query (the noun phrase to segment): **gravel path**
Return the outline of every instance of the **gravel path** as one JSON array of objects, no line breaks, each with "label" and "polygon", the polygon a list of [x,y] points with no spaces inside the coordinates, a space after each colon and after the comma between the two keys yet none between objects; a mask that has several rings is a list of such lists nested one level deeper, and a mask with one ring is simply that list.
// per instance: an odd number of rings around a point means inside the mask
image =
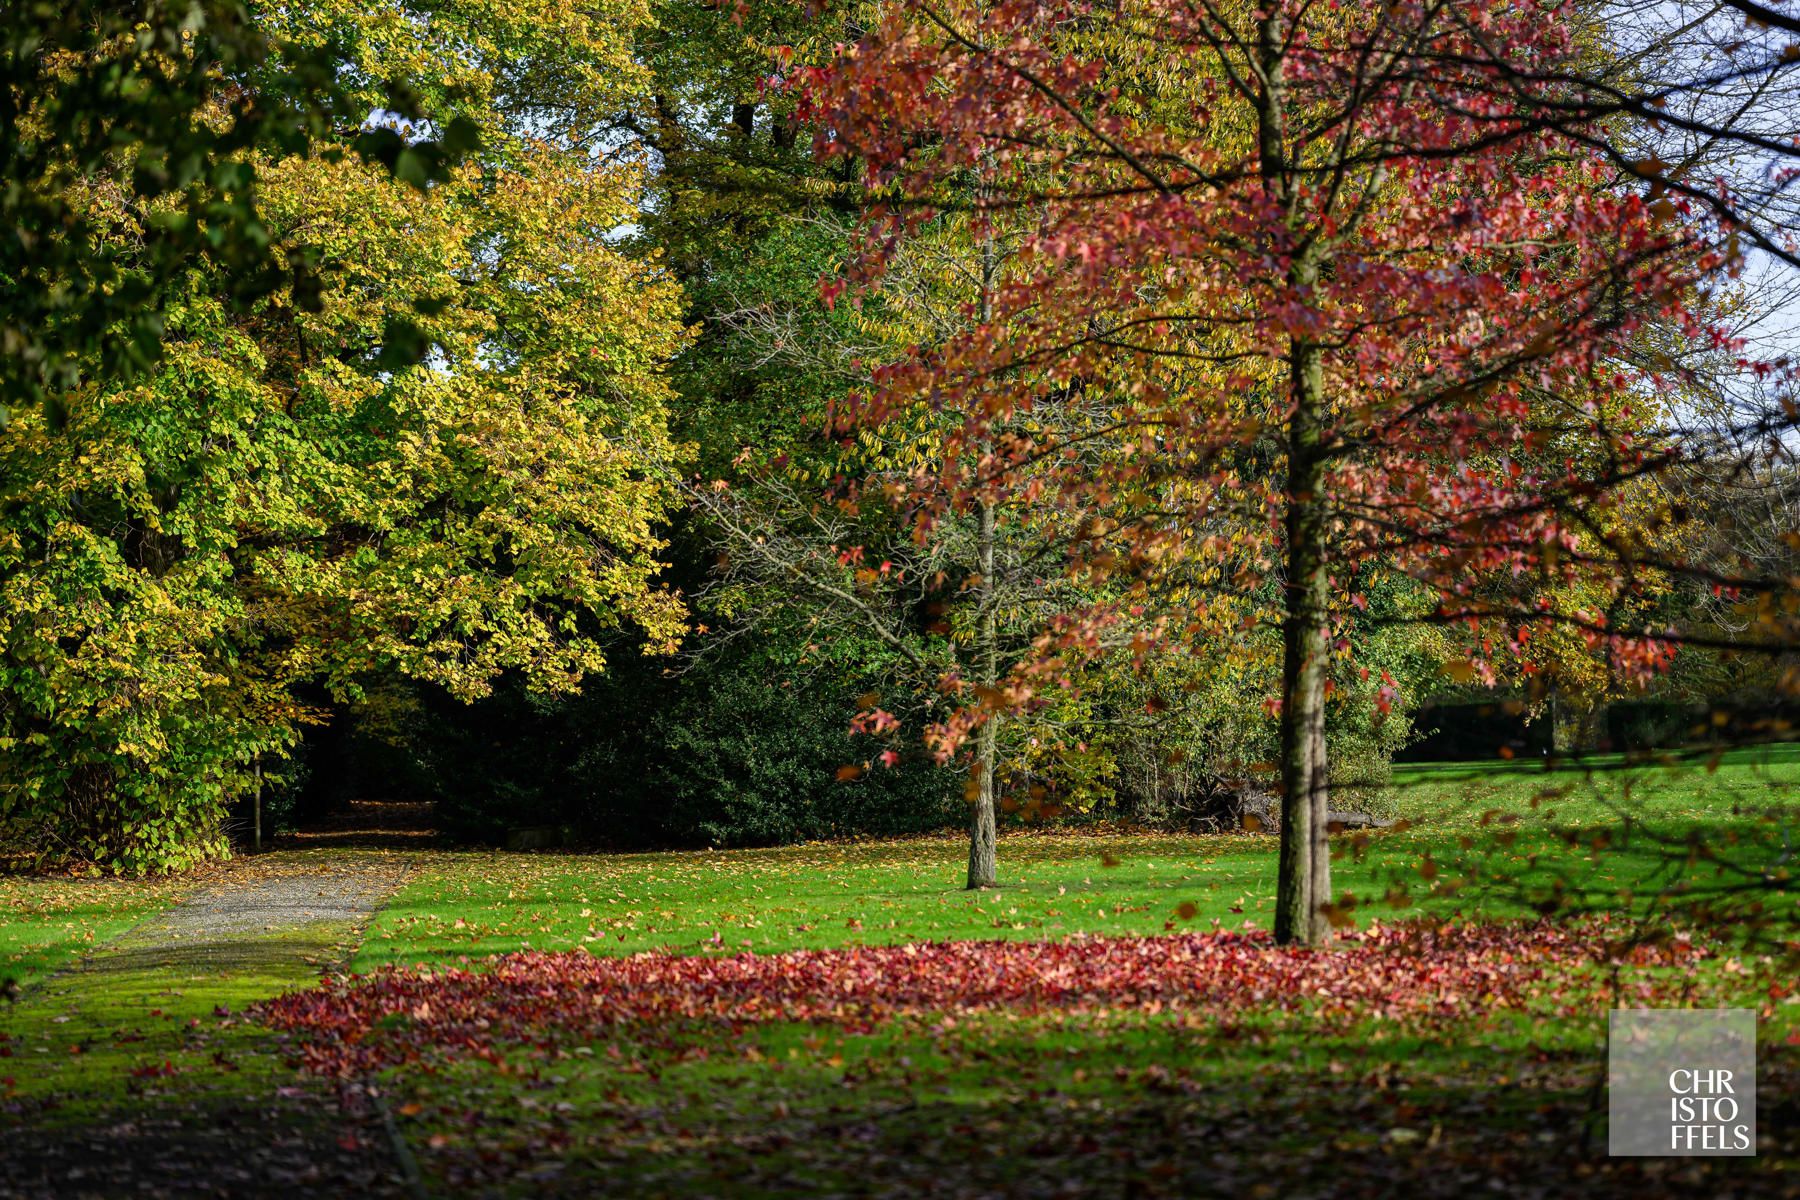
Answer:
[{"label": "gravel path", "polygon": [[[209,980],[256,979],[259,991],[305,986],[350,954],[368,921],[411,871],[411,850],[429,844],[430,828],[402,806],[363,802],[326,830],[286,840],[277,852],[227,863],[187,898],[33,989],[27,1002],[55,1012],[59,1040],[104,1042],[153,1022],[165,997],[186,995],[204,1013]],[[0,1200],[81,1200],[133,1196],[307,1200],[412,1196],[381,1123],[364,1103],[342,1108],[330,1090],[301,1080],[216,1093],[201,1079],[186,1074],[136,1087],[136,1080],[89,1117],[72,1123],[57,1118],[56,1106],[29,1109],[0,1099]],[[197,1019],[195,1036],[208,1033]]]},{"label": "gravel path", "polygon": [[349,859],[294,868],[250,866],[199,892],[167,912],[140,925],[132,934],[133,939],[176,941],[281,931],[317,922],[356,922],[369,917],[404,880],[405,866],[391,861]]},{"label": "gravel path", "polygon": [[403,855],[338,852],[294,858],[275,856],[236,863],[173,908],[152,917],[42,986],[47,996],[78,989],[83,975],[194,968],[227,973],[253,970],[266,976],[289,976],[294,986],[303,986],[349,955],[371,916],[402,883],[410,869]]}]

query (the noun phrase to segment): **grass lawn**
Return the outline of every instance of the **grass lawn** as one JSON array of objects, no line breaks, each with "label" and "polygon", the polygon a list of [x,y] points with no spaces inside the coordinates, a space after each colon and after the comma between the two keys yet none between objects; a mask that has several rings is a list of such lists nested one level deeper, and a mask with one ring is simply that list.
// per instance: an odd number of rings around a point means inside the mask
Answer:
[{"label": "grass lawn", "polygon": [[191,956],[141,951],[128,935],[112,953],[29,993],[0,1027],[10,1062],[0,1065],[7,1099],[27,1104],[49,1102],[59,1121],[76,1121],[112,1111],[132,1097],[180,1094],[185,1105],[252,1094],[276,1080],[291,1081],[264,1032],[232,1016],[257,1000],[314,982],[317,968],[347,952],[351,928],[322,924],[279,937],[243,936],[229,946],[209,945],[205,954]]},{"label": "grass lawn", "polygon": [[174,903],[192,884],[192,880],[139,880],[44,878],[23,876],[0,876],[0,979],[9,978],[27,987]]},{"label": "grass lawn", "polygon": [[[386,964],[447,964],[520,950],[586,947],[597,953],[737,953],[955,938],[1054,938],[1077,933],[1143,935],[1190,927],[1269,927],[1277,878],[1273,837],[1263,836],[1087,834],[1008,828],[1001,838],[1001,889],[979,894],[959,889],[967,844],[958,836],[746,850],[619,855],[458,853],[435,855],[378,917],[351,967],[362,972]],[[1600,759],[1588,769],[1546,772],[1540,764],[1417,766],[1396,772],[1394,796],[1407,828],[1339,836],[1333,886],[1357,898],[1364,914],[1393,920],[1413,914],[1523,917],[1558,884],[1567,908],[1642,908],[1684,884],[1703,889],[1716,879],[1711,863],[1676,864],[1658,838],[1680,841],[1697,832],[1733,860],[1760,866],[1779,857],[1782,826],[1758,810],[1800,813],[1800,746],[1734,751],[1721,762],[1629,768],[1619,759]],[[1618,836],[1623,812],[1645,826],[1634,840]]]},{"label": "grass lawn", "polygon": [[[257,1000],[314,985],[325,971],[341,965],[361,939],[361,920],[313,913],[327,893],[316,882],[369,857],[366,851],[275,852],[211,871],[186,883],[208,894],[204,905],[158,916],[177,889],[118,885],[102,894],[139,896],[144,906],[106,908],[109,919],[148,918],[97,948],[65,930],[55,952],[64,960],[80,949],[96,950],[25,990],[17,1003],[0,1007],[0,1130],[8,1152],[0,1162],[0,1196],[226,1195],[362,1195],[393,1165],[386,1139],[365,1114],[342,1113],[329,1083],[296,1075],[281,1043],[243,1013]],[[272,881],[283,883],[276,906],[234,923],[230,895],[256,893]],[[17,889],[40,910],[50,908],[61,882],[17,880]]]},{"label": "grass lawn", "polygon": [[736,1034],[690,1027],[674,1038],[645,1033],[566,1039],[490,1062],[463,1060],[389,1074],[403,1126],[434,1181],[450,1190],[490,1188],[517,1195],[1252,1195],[1385,1196],[1400,1187],[1418,1195],[1523,1194],[1792,1195],[1796,1074],[1791,1050],[1773,1042],[1763,1050],[1762,1128],[1777,1129],[1756,1160],[1709,1160],[1677,1179],[1683,1161],[1610,1162],[1604,1158],[1604,1098],[1595,1085],[1603,1058],[1604,1018],[1467,1020],[1426,1033],[1369,1023],[1321,1032],[1303,1020],[1261,1020],[1251,1004],[1234,1024],[1125,1010],[1017,1018],[1000,1013],[897,1024],[866,1033],[779,1021]]},{"label": "grass lawn", "polygon": [[1564,801],[1568,821],[1615,821],[1623,814],[1669,822],[1730,820],[1735,810],[1758,805],[1794,806],[1800,802],[1800,743],[1706,752],[1595,755],[1550,770],[1542,761],[1426,764],[1401,764],[1394,769],[1394,796],[1402,812],[1416,819],[1461,819],[1494,805],[1517,812],[1538,811]]},{"label": "grass lawn", "polygon": [[[1312,1006],[1286,1011],[1247,989],[1240,1009],[1169,1009],[1131,1001],[1032,1012],[985,1004],[878,1020],[689,1017],[599,1025],[582,1017],[583,986],[565,982],[566,1015],[475,1058],[431,1044],[437,1016],[398,1009],[363,1032],[371,1039],[417,1037],[423,1057],[388,1071],[404,1129],[437,1186],[532,1194],[1005,1194],[1009,1195],[1384,1194],[1396,1185],[1434,1196],[1499,1185],[1525,1194],[1794,1193],[1800,1162],[1793,1132],[1800,1023],[1790,959],[1740,952],[1722,941],[1716,954],[1686,965],[1556,967],[1552,989],[1504,1011],[1469,1002],[1447,1017],[1323,1021]],[[964,844],[953,837],[756,850],[627,855],[435,855],[378,917],[353,965],[488,969],[485,956],[529,949],[621,956],[656,950],[730,963],[740,955],[965,939],[1029,940],[1266,929],[1275,888],[1274,840],[1255,836],[1165,836],[1006,831],[1001,840],[1002,889],[978,895],[959,890]],[[1610,930],[1738,879],[1734,864],[1779,871],[1783,829],[1792,830],[1800,755],[1786,748],[1646,770],[1614,759],[1549,773],[1539,764],[1405,768],[1394,781],[1405,828],[1340,837],[1334,884],[1359,898],[1358,924],[1434,915],[1475,920],[1527,918],[1553,894],[1571,913],[1612,913]],[[1607,1160],[1603,1146],[1605,1010],[1615,1004],[1757,1006],[1763,1013],[1763,1157],[1749,1160]],[[1791,939],[1797,926],[1792,889],[1764,915]],[[498,993],[478,1021],[505,1022]],[[1687,855],[1691,836],[1720,853]]]},{"label": "grass lawn", "polygon": [[31,948],[19,958],[36,966],[19,1000],[0,1009],[0,1082],[0,1098],[25,1107],[55,1111],[60,1119],[79,1120],[137,1096],[178,1087],[230,1096],[250,1093],[276,1077],[291,1081],[263,1030],[248,1025],[236,1015],[255,1001],[316,982],[321,972],[342,966],[361,940],[361,922],[316,920],[289,929],[243,928],[216,935],[192,932],[170,939],[157,918],[190,889],[254,885],[256,878],[275,876],[301,880],[356,851],[270,853],[175,880],[145,881],[10,878],[0,881],[26,918],[0,923],[0,937]]},{"label": "grass lawn", "polygon": [[[372,921],[348,963],[357,972],[421,964],[426,972],[305,990],[323,964],[346,961],[359,931],[327,925],[223,948],[230,961],[134,961],[131,938],[7,1013],[0,1108],[63,1126],[139,1109],[186,1110],[199,1125],[268,1094],[298,1093],[287,1053],[373,1070],[431,1192],[506,1195],[1185,1195],[1456,1196],[1493,1189],[1524,1195],[1800,1195],[1800,1035],[1793,888],[1734,893],[1746,870],[1777,878],[1793,836],[1800,753],[1784,750],[1635,770],[1617,759],[1548,774],[1540,764],[1406,768],[1393,792],[1405,826],[1337,837],[1336,889],[1353,897],[1357,939],[1323,956],[1266,946],[1276,873],[1273,838],[1004,830],[999,891],[962,892],[963,841],[955,836],[753,850],[616,855],[409,851],[410,879]],[[1622,1004],[1756,1007],[1761,1013],[1760,1158],[1607,1160],[1602,1080],[1607,1008]],[[18,881],[18,946],[34,936],[39,973],[172,896],[165,888]],[[1720,900],[1685,917],[1696,949],[1630,950],[1631,929],[1717,890]],[[1084,981],[1112,954],[1128,966],[1061,999],[1033,1000],[1032,987],[1058,987],[1061,953]],[[1526,924],[1552,898],[1583,933],[1578,941]],[[274,1008],[246,1019],[245,1007],[280,991],[297,995],[278,1043]],[[1453,919],[1475,942],[1406,925],[1423,916]],[[1766,923],[1755,946],[1741,940],[1753,917]],[[490,955],[549,952],[503,965]]]}]

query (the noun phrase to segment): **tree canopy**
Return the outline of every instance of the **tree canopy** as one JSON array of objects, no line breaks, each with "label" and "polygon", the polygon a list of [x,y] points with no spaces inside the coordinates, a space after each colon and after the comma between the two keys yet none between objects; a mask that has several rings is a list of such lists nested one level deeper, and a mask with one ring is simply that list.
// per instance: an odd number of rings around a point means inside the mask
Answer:
[{"label": "tree canopy", "polygon": [[[508,670],[545,689],[566,690],[605,664],[604,637],[629,625],[652,651],[667,650],[682,627],[682,601],[657,581],[671,461],[664,365],[684,342],[677,291],[654,256],[626,256],[615,241],[637,212],[641,168],[592,158],[587,129],[619,101],[629,28],[569,12],[471,4],[424,28],[398,8],[358,5],[308,13],[303,35],[321,49],[354,46],[364,104],[434,61],[453,67],[422,100],[422,121],[478,125],[482,149],[424,188],[332,147],[257,158],[257,217],[275,253],[310,262],[319,290],[306,295],[291,281],[244,306],[232,303],[232,264],[201,261],[167,284],[162,358],[146,376],[95,380],[63,393],[64,421],[21,411],[0,442],[6,525],[0,548],[0,665],[7,804],[42,826],[46,844],[123,870],[177,866],[222,849],[218,821],[255,761],[292,747],[325,704],[354,698],[378,673],[393,672],[473,698]],[[94,177],[90,202],[128,257],[137,199]]]},{"label": "tree canopy", "polygon": [[1172,824],[1279,826],[1282,938],[1321,941],[1345,913],[1328,875],[1330,827],[1385,802],[1382,784],[1429,701],[1484,696],[1590,744],[1615,701],[1786,694],[1794,636],[1793,359],[1751,333],[1793,252],[1779,111],[1796,69],[1782,22],[1754,4],[1755,36],[1727,38],[1718,12],[1664,27],[1626,6],[1062,3],[751,5],[465,0],[14,6],[0,47],[5,141],[0,485],[0,823],[39,858],[125,872],[178,868],[228,851],[231,814],[260,779],[294,802],[341,786],[349,757],[381,754],[474,837],[534,824],[617,845],[730,844],[935,826],[967,806],[971,888],[1000,883],[995,837],[1007,823],[1101,813]]}]

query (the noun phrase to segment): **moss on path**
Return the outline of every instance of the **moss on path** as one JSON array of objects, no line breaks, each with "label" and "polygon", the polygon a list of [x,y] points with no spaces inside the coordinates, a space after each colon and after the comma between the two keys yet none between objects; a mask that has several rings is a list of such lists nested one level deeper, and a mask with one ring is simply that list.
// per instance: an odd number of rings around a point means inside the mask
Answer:
[{"label": "moss on path", "polygon": [[328,848],[287,850],[232,864],[173,908],[148,918],[118,939],[28,990],[0,1021],[0,1135],[8,1149],[0,1164],[0,1197],[171,1196],[283,1196],[407,1195],[390,1145],[375,1115],[348,1113],[329,1087],[296,1080],[275,1037],[233,1016],[251,1002],[315,982],[323,971],[346,962],[375,912],[403,881],[412,857],[404,851]]}]

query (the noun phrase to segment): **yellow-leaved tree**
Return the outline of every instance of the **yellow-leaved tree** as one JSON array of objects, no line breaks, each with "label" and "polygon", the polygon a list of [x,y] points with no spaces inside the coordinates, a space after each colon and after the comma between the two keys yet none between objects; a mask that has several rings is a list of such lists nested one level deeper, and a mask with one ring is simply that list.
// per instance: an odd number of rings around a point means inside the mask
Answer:
[{"label": "yellow-leaved tree", "polygon": [[[220,821],[256,758],[293,747],[321,697],[354,698],[374,671],[398,671],[472,698],[509,670],[546,689],[567,689],[602,666],[605,636],[629,627],[652,649],[670,648],[685,623],[681,599],[659,583],[659,520],[668,509],[665,363],[684,342],[679,291],[653,257],[627,255],[616,243],[637,216],[642,164],[607,158],[593,138],[638,81],[629,45],[648,12],[639,4],[475,1],[434,7],[428,22],[399,2],[264,6],[259,18],[287,43],[326,49],[365,96],[369,123],[389,122],[395,81],[410,80],[407,107],[438,128],[466,116],[480,129],[479,149],[425,188],[328,144],[303,157],[257,159],[262,210],[283,254],[317,266],[318,295],[276,291],[247,311],[224,303],[222,281],[196,269],[170,304],[163,364],[141,384],[71,393],[60,432],[27,411],[0,433],[0,815],[48,856],[129,872],[177,868],[225,850]],[[128,243],[144,220],[114,178],[85,180],[108,235]],[[254,75],[218,78],[221,110],[255,92]]]}]

